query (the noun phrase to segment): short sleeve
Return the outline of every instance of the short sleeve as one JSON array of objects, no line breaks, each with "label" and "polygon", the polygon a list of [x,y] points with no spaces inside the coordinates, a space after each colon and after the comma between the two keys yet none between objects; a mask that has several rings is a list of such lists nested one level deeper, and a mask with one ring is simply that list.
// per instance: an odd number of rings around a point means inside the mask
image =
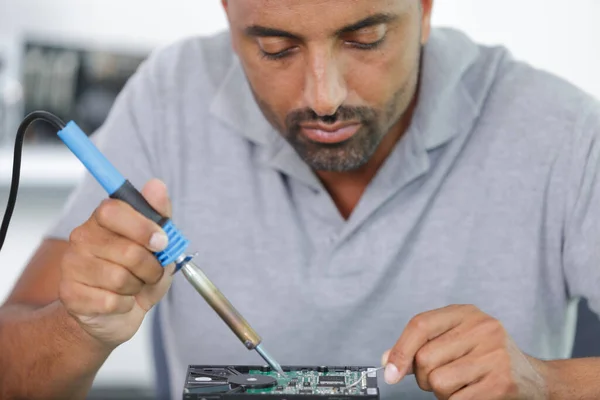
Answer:
[{"label": "short sleeve", "polygon": [[[156,161],[153,156],[155,146],[159,107],[151,73],[152,63],[150,59],[145,61],[127,83],[117,98],[105,122],[91,137],[92,141],[125,178],[132,182],[134,186],[140,188],[150,179],[156,177],[161,178]],[[47,234],[47,237],[67,240],[73,229],[87,220],[94,210],[107,195],[98,182],[86,171],[86,175],[70,195],[59,218]]]},{"label": "short sleeve", "polygon": [[563,266],[568,290],[570,297],[583,297],[587,299],[591,309],[600,315],[600,107],[599,103],[593,103],[584,114],[573,139],[570,158],[570,168],[567,185],[563,250]]}]

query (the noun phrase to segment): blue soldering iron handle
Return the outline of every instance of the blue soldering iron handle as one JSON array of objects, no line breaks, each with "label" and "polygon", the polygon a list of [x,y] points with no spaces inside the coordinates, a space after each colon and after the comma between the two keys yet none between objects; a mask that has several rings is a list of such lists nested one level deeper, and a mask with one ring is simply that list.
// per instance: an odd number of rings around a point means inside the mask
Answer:
[{"label": "blue soldering iron handle", "polygon": [[167,266],[179,258],[187,249],[189,242],[174,225],[170,219],[162,216],[149,204],[138,190],[128,181],[119,172],[98,149],[87,136],[72,120],[58,133],[59,137],[101,185],[111,198],[119,199],[129,204],[136,210],[162,227],[169,239],[169,243],[166,249],[155,254],[162,266]]}]

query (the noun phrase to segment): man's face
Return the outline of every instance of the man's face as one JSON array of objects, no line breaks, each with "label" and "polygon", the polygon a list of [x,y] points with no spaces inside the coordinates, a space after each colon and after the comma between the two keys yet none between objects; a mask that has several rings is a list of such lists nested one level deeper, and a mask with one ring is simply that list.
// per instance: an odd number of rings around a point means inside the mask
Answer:
[{"label": "man's face", "polygon": [[240,59],[256,100],[267,119],[295,149],[305,162],[315,170],[328,171],[351,171],[363,166],[375,153],[382,141],[407,111],[415,94],[419,74],[420,50],[428,35],[431,0],[223,0],[230,23],[234,48]]}]

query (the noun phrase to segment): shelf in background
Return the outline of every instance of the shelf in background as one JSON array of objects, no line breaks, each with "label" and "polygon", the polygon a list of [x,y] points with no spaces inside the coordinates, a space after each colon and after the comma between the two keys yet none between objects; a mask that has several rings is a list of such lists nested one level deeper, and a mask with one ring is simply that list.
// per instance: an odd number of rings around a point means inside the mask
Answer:
[{"label": "shelf in background", "polygon": [[[73,154],[65,147],[49,145],[45,146],[40,145],[38,146],[24,146],[21,160],[20,187],[74,187],[84,175],[85,168]],[[5,146],[0,148],[0,188],[9,188],[12,175],[13,158],[14,148]]]}]

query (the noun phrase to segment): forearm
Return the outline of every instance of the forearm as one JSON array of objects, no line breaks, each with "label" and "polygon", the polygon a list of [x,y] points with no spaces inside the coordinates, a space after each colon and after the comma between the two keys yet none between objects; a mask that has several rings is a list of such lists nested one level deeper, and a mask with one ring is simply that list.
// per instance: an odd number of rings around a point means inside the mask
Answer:
[{"label": "forearm", "polygon": [[550,361],[545,362],[544,373],[546,380],[548,393],[551,400],[557,399],[566,399],[591,400],[600,398],[600,358],[583,358],[581,359],[574,359]]},{"label": "forearm", "polygon": [[40,399],[84,399],[89,391],[95,375],[111,352],[93,341],[65,311],[61,303],[57,301],[45,307],[35,309],[24,306],[8,306],[0,308],[0,398],[7,400],[26,399],[31,400]]}]

